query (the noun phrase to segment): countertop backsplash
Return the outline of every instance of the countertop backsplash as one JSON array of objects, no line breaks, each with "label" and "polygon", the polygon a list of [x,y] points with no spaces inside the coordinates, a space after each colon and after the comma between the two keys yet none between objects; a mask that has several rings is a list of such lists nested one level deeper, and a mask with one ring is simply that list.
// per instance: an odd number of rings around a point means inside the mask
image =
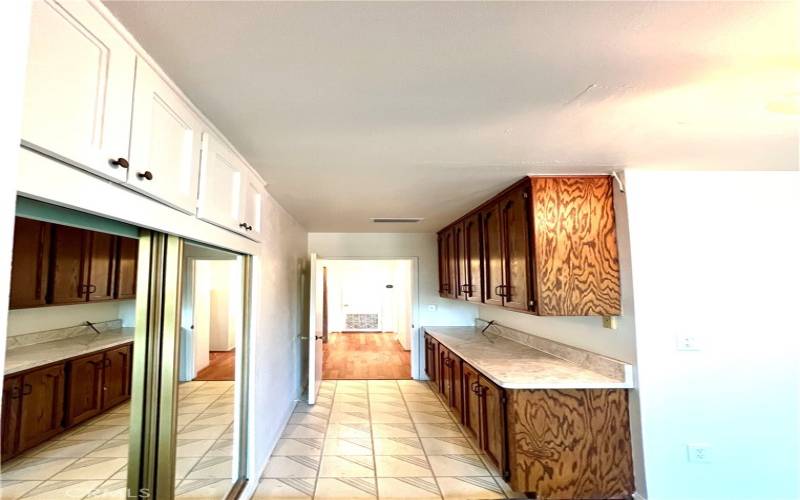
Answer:
[{"label": "countertop backsplash", "polygon": [[[85,324],[73,326],[18,335],[7,338],[7,351],[26,346],[76,337],[93,333],[97,333],[91,327]],[[116,319],[102,322],[93,323],[94,327],[100,332],[114,331],[122,329],[122,319]]]}]

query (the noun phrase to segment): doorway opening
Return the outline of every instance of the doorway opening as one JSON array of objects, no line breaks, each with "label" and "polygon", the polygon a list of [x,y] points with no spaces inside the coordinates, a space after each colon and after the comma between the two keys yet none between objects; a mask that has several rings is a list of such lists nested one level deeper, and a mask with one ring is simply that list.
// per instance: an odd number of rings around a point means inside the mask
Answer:
[{"label": "doorway opening", "polygon": [[415,270],[414,261],[410,259],[323,259],[318,262],[318,271],[321,267],[322,285],[316,292],[322,295],[323,379],[336,380],[393,379],[412,379],[411,354],[414,334]]}]

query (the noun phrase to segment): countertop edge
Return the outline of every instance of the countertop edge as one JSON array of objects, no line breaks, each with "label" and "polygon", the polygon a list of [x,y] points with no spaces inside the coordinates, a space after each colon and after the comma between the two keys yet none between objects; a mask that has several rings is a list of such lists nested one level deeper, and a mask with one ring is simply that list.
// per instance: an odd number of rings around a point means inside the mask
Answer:
[{"label": "countertop edge", "polygon": [[79,357],[86,355],[90,355],[97,352],[102,351],[128,343],[133,343],[134,339],[132,335],[129,339],[118,339],[110,342],[101,347],[83,352],[78,354],[61,357],[57,357],[43,362],[10,369],[4,371],[4,376],[8,376],[56,363]]},{"label": "countertop edge", "polygon": [[[632,366],[624,362],[625,368],[625,380],[617,382],[606,382],[590,383],[578,381],[574,383],[559,382],[549,383],[515,383],[505,382],[497,378],[469,357],[462,354],[458,347],[453,347],[438,337],[435,331],[429,331],[429,328],[435,329],[435,326],[431,327],[423,327],[423,332],[429,334],[463,360],[468,363],[494,383],[505,389],[515,390],[538,389],[630,389],[634,387],[632,376]],[[538,351],[538,349],[523,344],[519,344],[522,348]],[[470,328],[466,326],[463,328]]]}]

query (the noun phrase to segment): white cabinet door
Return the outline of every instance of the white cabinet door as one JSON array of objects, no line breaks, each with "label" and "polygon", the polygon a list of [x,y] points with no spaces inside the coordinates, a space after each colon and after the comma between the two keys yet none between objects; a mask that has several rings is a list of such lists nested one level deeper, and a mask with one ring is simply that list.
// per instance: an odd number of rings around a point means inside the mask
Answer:
[{"label": "white cabinet door", "polygon": [[200,120],[180,96],[167,85],[146,62],[140,59],[137,63],[133,107],[130,152],[130,166],[127,181],[129,186],[188,213],[194,213],[196,205],[200,154]]},{"label": "white cabinet door", "polygon": [[261,217],[262,213],[263,195],[263,187],[254,175],[246,175],[243,187],[242,199],[243,205],[242,211],[243,217],[243,222],[247,225],[244,229],[244,234],[248,237],[257,241],[261,241],[262,227]]},{"label": "white cabinet door", "polygon": [[68,11],[54,0],[32,2],[31,36],[27,68],[22,131],[22,144],[80,167],[122,182],[127,176],[127,170],[116,161],[120,158],[127,159],[128,153],[135,60],[135,52],[88,2],[68,2]]},{"label": "white cabinet door", "polygon": [[204,220],[238,232],[243,232],[242,201],[242,187],[244,167],[234,153],[215,136],[208,132],[204,132],[202,141],[203,146],[197,216]]}]

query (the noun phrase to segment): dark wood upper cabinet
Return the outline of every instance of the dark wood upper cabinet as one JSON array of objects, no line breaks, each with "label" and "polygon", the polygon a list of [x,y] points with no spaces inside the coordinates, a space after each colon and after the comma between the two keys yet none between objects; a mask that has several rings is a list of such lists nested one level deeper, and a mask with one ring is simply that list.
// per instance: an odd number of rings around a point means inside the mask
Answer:
[{"label": "dark wood upper cabinet", "polygon": [[139,241],[137,239],[122,237],[118,237],[115,294],[115,298],[120,299],[131,299],[136,297],[136,285]]},{"label": "dark wood upper cabinet", "polygon": [[504,284],[503,277],[504,252],[502,241],[502,226],[500,218],[500,204],[494,203],[484,209],[480,214],[481,220],[483,243],[483,262],[484,278],[483,282],[484,292],[484,303],[494,305],[503,306],[502,288]]},{"label": "dark wood upper cabinet", "polygon": [[118,299],[130,299],[135,297],[138,253],[138,240],[104,233],[17,217],[15,223],[15,232],[9,307],[13,309],[51,305],[59,305]]},{"label": "dark wood upper cabinet", "polygon": [[0,439],[2,439],[2,454],[1,461],[16,455],[18,448],[20,407],[22,395],[22,384],[21,377],[15,377],[6,377],[3,382],[2,409],[1,421],[2,427]]},{"label": "dark wood upper cabinet", "polygon": [[11,284],[9,308],[25,308],[46,305],[47,286],[48,282],[51,224],[35,220],[17,217],[15,221],[11,277]]},{"label": "dark wood upper cabinet", "polygon": [[103,386],[104,354],[100,352],[72,360],[67,363],[67,374],[66,415],[65,422],[67,426],[72,426],[99,414],[103,409]]},{"label": "dark wood upper cabinet", "polygon": [[534,281],[538,295],[538,315],[578,316],[593,315],[617,315],[621,314],[620,278],[613,198],[613,180],[608,176],[587,177],[537,177],[532,179],[535,264]]},{"label": "dark wood upper cabinet", "polygon": [[610,176],[578,176],[574,177],[526,177],[483,204],[439,233],[440,293],[443,297],[461,298],[539,315],[566,316],[617,315],[621,313],[620,281],[613,200],[613,184]]},{"label": "dark wood upper cabinet", "polygon": [[503,274],[502,297],[503,306],[507,308],[526,311],[532,308],[534,304],[529,294],[530,233],[529,200],[530,186],[523,185],[507,194],[499,201],[501,220]]},{"label": "dark wood upper cabinet", "polygon": [[452,226],[454,253],[453,257],[454,263],[455,293],[455,299],[465,299],[467,285],[465,259],[465,240],[463,224],[459,222]]},{"label": "dark wood upper cabinet", "polygon": [[27,449],[47,440],[62,431],[63,404],[64,392],[64,364],[58,364],[28,372],[22,376],[18,445],[19,449]]},{"label": "dark wood upper cabinet", "polygon": [[89,243],[87,231],[69,226],[53,225],[50,269],[50,282],[48,304],[65,304],[83,302],[87,300],[89,287],[86,281],[88,270],[88,265],[86,257]]},{"label": "dark wood upper cabinet", "polygon": [[102,406],[104,410],[114,406],[128,399],[130,394],[130,380],[132,353],[132,344],[128,344],[108,351],[105,354],[103,373],[103,397]]},{"label": "dark wood upper cabinet", "polygon": [[464,228],[464,251],[465,283],[466,299],[473,302],[483,302],[482,269],[481,227],[480,214],[475,213],[463,222]]},{"label": "dark wood upper cabinet", "polygon": [[117,237],[106,233],[94,232],[88,232],[89,243],[88,266],[88,274],[87,283],[89,287],[88,301],[101,301],[113,299],[115,290],[115,276],[117,244]]}]

